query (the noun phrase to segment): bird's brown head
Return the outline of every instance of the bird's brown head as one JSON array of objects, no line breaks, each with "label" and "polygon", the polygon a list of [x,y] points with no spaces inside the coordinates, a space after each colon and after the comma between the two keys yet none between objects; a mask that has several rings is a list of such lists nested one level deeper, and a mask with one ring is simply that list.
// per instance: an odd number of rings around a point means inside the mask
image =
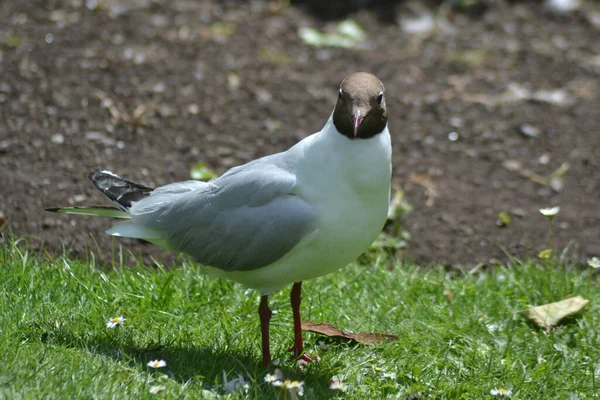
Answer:
[{"label": "bird's brown head", "polygon": [[387,114],[384,87],[381,81],[375,76],[371,74],[363,72],[359,72],[348,76],[342,82],[340,86],[338,100],[333,113],[333,123],[339,132],[350,139],[367,139],[372,137],[383,131],[387,123]]}]

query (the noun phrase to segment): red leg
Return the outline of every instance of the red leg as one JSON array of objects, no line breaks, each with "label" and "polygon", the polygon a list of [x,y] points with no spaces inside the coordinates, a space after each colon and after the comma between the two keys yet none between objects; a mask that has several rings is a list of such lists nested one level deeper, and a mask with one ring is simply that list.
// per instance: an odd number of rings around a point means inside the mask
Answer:
[{"label": "red leg", "polygon": [[293,314],[294,326],[294,345],[291,350],[294,352],[294,356],[298,359],[299,363],[307,363],[315,361],[311,357],[304,353],[300,312],[301,296],[301,290],[302,282],[295,282],[293,285],[290,296]]},{"label": "red leg", "polygon": [[303,342],[301,324],[300,308],[301,300],[301,288],[302,282],[295,282],[292,288],[290,297],[293,314],[294,330],[294,343],[293,350],[295,357],[300,357],[303,353],[304,349]]},{"label": "red leg", "polygon": [[270,350],[269,337],[269,325],[272,313],[268,305],[268,295],[263,295],[261,299],[258,311],[260,319],[261,327],[262,346],[263,358],[263,364],[266,368],[271,362]]}]

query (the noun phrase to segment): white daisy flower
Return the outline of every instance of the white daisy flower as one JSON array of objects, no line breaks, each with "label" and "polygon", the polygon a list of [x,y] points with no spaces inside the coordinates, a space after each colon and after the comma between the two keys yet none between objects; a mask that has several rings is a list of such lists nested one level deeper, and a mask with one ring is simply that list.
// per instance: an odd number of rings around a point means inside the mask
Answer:
[{"label": "white daisy flower", "polygon": [[111,328],[111,329],[123,324],[126,319],[122,316],[118,316],[120,317],[116,317],[109,319],[109,320],[106,325],[107,328]]},{"label": "white daisy flower", "polygon": [[556,207],[548,208],[544,208],[539,210],[540,213],[545,216],[551,219],[552,218],[560,212],[560,207],[558,206],[554,206]]},{"label": "white daisy flower", "polygon": [[296,393],[299,396],[303,396],[304,392],[304,383],[303,381],[291,380],[285,380],[282,386],[287,389],[291,391]]},{"label": "white daisy flower", "polygon": [[270,383],[271,384],[280,379],[274,374],[267,374],[264,379],[266,383]]},{"label": "white daisy flower", "polygon": [[281,380],[276,380],[272,382],[271,381],[271,385],[275,387],[280,387],[285,383]]},{"label": "white daisy flower", "polygon": [[264,378],[265,382],[278,387],[282,385],[283,374],[281,370],[278,368],[276,368],[273,374],[266,374]]},{"label": "white daisy flower", "polygon": [[593,257],[589,259],[588,258],[587,262],[589,266],[595,269],[596,269],[600,268],[600,258],[596,257]]},{"label": "white daisy flower", "polygon": [[512,394],[512,389],[496,388],[495,388],[491,390],[490,393],[492,396],[503,397],[510,397]]},{"label": "white daisy flower", "polygon": [[147,366],[151,368],[162,368],[167,366],[167,362],[165,360],[159,359],[161,360],[157,359],[156,360],[152,360],[147,363]]}]

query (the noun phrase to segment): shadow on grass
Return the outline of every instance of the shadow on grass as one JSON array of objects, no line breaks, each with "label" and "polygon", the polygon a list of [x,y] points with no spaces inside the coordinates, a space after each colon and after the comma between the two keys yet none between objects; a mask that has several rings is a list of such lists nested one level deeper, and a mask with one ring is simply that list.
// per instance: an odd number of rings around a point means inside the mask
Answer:
[{"label": "shadow on grass", "polygon": [[[167,361],[167,367],[159,371],[181,384],[195,384],[224,395],[224,372],[229,382],[240,375],[251,385],[251,394],[255,391],[260,394],[260,398],[279,398],[277,390],[264,382],[264,375],[271,373],[277,367],[271,366],[265,369],[262,365],[262,360],[250,352],[246,353],[231,349],[216,349],[208,346],[194,347],[179,343],[165,343],[155,344],[145,347],[139,347],[126,335],[119,335],[119,332],[111,331],[105,334],[92,334],[81,337],[75,336],[70,332],[61,329],[53,332],[42,331],[38,339],[44,342],[67,348],[78,349],[112,358],[129,366],[150,372],[156,371],[146,366],[150,360],[163,359]],[[303,369],[295,365],[291,358],[278,367],[286,379],[304,380],[306,387],[318,394],[318,398],[329,398],[337,394],[329,389],[329,374],[319,368],[319,364],[313,364]]]}]

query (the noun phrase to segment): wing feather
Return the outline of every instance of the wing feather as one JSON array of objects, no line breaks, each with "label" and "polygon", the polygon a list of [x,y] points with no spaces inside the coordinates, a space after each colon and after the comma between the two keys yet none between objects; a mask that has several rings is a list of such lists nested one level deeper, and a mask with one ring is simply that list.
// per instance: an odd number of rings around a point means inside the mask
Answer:
[{"label": "wing feather", "polygon": [[189,254],[198,262],[229,271],[241,271],[257,269],[273,263],[292,249],[314,226],[314,211],[305,201],[294,193],[296,182],[295,176],[284,169],[271,163],[251,163],[231,170],[214,181],[179,190],[169,190],[158,188],[147,197],[137,202],[131,209],[132,222],[159,233],[169,248]]}]

